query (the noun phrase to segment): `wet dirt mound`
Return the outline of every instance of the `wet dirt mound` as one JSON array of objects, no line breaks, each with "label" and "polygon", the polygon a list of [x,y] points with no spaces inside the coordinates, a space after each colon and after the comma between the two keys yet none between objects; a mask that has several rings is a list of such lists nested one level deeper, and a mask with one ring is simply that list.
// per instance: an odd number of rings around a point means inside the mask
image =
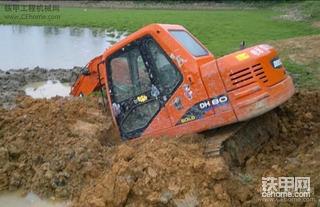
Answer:
[{"label": "wet dirt mound", "polygon": [[98,100],[93,97],[87,99],[75,98],[56,98],[49,100],[36,100],[27,97],[23,98],[19,98],[16,108],[11,110],[0,109],[0,190],[14,190],[20,188],[26,191],[33,191],[45,197],[69,198],[81,190],[81,188],[103,172],[110,164],[110,160],[107,151],[111,149],[102,145],[101,141],[106,139],[110,140],[109,145],[112,145],[113,139],[108,138],[109,132],[112,127],[111,124],[110,116],[102,113],[98,105]]},{"label": "wet dirt mound", "polygon": [[[320,198],[320,176],[319,178],[320,164],[319,160],[320,154],[320,107],[318,103],[320,102],[320,91],[311,91],[301,90],[296,93],[288,102],[275,110],[278,118],[279,135],[271,138],[264,146],[260,152],[250,158],[246,163],[244,167],[237,172],[239,178],[242,182],[241,189],[248,192],[250,198],[242,203],[245,206],[278,206],[279,203],[271,202],[259,202],[261,199],[261,181],[262,177],[310,177],[311,181],[311,188],[313,191],[311,198],[308,202],[281,202],[288,206],[315,206],[319,205],[318,201]],[[235,195],[240,194],[239,190],[232,189]]]},{"label": "wet dirt mound", "polygon": [[76,206],[122,206],[126,205],[131,206],[187,206],[203,206],[222,205],[230,202],[229,196],[225,193],[221,183],[230,176],[230,172],[222,157],[207,160],[203,155],[203,140],[201,136],[185,137],[176,139],[166,138],[147,139],[120,145],[114,153],[110,170],[106,173],[92,185],[84,189],[78,201]]},{"label": "wet dirt mound", "polygon": [[[310,176],[315,199],[320,196],[319,162],[320,132],[320,91],[299,91],[284,105],[256,120],[267,129],[272,123],[278,131],[261,133],[261,137],[269,134],[263,146],[250,157],[245,157],[243,165],[235,166],[222,157],[208,158],[204,155],[205,139],[203,134],[192,135],[175,138],[151,138],[119,143],[112,126],[110,115],[101,113],[96,97],[83,98],[55,98],[51,100],[34,100],[30,98],[19,99],[18,106],[11,110],[0,109],[0,190],[15,190],[19,188],[28,191],[32,190],[44,197],[53,197],[73,200],[74,206],[228,206],[277,206],[277,203],[261,203],[261,176]],[[293,203],[292,206],[300,206],[304,203]],[[247,151],[251,150],[249,142]],[[249,133],[256,129],[252,127]]]},{"label": "wet dirt mound", "polygon": [[[277,203],[261,203],[261,176],[311,176],[313,186],[315,190],[313,203],[308,203],[313,205],[320,194],[319,190],[320,182],[318,174],[320,167],[318,159],[320,146],[319,135],[320,108],[317,104],[320,100],[320,92],[300,91],[289,102],[277,109],[265,115],[254,120],[267,129],[264,133],[256,133],[256,139],[263,139],[263,146],[240,166],[235,166],[221,157],[207,159],[203,154],[204,144],[203,135],[186,136],[174,139],[164,138],[140,140],[119,145],[113,154],[110,168],[98,179],[90,185],[83,189],[80,197],[74,200],[75,206],[211,206],[277,206]],[[244,142],[238,141],[246,151],[245,143],[248,147],[249,152],[253,143],[250,134],[254,133],[255,128],[251,127],[248,132],[249,140],[242,136]],[[289,205],[298,206],[302,203],[292,203]],[[269,124],[274,131],[268,131]]]}]

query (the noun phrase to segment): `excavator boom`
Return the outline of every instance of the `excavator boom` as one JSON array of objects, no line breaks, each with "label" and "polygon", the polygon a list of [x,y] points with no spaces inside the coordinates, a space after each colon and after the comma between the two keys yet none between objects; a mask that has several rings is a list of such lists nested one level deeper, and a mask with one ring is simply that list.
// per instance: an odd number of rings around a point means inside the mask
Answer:
[{"label": "excavator boom", "polygon": [[99,90],[100,88],[105,87],[105,73],[102,73],[102,69],[101,72],[99,67],[102,59],[102,55],[96,57],[89,62],[87,66],[82,69],[80,74],[75,82],[72,87],[71,90],[70,94],[74,96],[86,96],[90,94],[95,91]]}]

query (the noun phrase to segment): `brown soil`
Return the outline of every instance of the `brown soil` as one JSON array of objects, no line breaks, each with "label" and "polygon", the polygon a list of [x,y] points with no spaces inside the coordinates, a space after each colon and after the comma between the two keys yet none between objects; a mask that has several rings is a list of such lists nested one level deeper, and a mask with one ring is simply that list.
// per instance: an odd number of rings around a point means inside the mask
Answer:
[{"label": "brown soil", "polygon": [[0,109],[0,190],[13,190],[21,188],[27,191],[31,190],[45,197],[69,198],[78,193],[84,185],[88,184],[92,179],[100,175],[110,164],[110,159],[107,153],[111,149],[100,144],[100,140],[109,140],[109,144],[115,141],[111,138],[106,137],[111,128],[110,118],[101,112],[95,99],[86,99],[74,98],[70,99],[56,98],[52,100],[34,100],[30,98],[21,98],[18,103],[17,107],[13,110]]},{"label": "brown soil", "polygon": [[[230,173],[227,166],[222,158],[206,160],[203,155],[202,140],[200,137],[185,137],[178,139],[170,139],[166,138],[152,139],[147,139],[131,143],[120,145],[112,157],[113,163],[111,169],[107,172],[93,184],[83,190],[79,199],[77,199],[77,206],[121,206],[125,205],[138,206],[150,205],[157,206],[181,206],[187,203],[193,206],[198,205],[207,206],[229,203],[230,197],[226,194],[217,195],[213,189],[224,190],[219,183],[225,180],[229,177]],[[218,199],[219,195],[223,200]]]},{"label": "brown soil", "polygon": [[276,41],[271,42],[271,46],[272,45],[278,49],[283,58],[286,58],[298,64],[309,64],[320,59],[320,54],[319,50],[320,46],[320,35],[311,35],[313,36],[308,36],[292,38]]},{"label": "brown soil", "polygon": [[316,28],[320,28],[320,21],[315,21],[315,23],[314,21],[312,25]]},{"label": "brown soil", "polygon": [[[320,195],[320,180],[319,176],[320,164],[318,160],[320,145],[320,108],[317,104],[320,100],[320,92],[308,92],[304,91],[298,93],[285,105],[261,118],[256,119],[257,121],[270,118],[277,123],[266,122],[259,123],[267,128],[271,125],[277,124],[275,135],[264,146],[261,151],[252,156],[241,168],[227,165],[223,158],[206,159],[203,155],[203,140],[201,136],[185,137],[178,139],[149,139],[120,145],[113,155],[113,164],[110,170],[89,186],[83,189],[80,197],[75,200],[75,206],[171,206],[275,206],[279,204],[259,202],[260,196],[261,176],[310,176],[314,190],[313,200],[305,205],[314,206]],[[305,203],[286,203],[285,206],[304,206]]]},{"label": "brown soil", "polygon": [[[53,197],[63,199],[72,199],[75,206],[216,206],[277,206],[277,203],[260,203],[261,176],[311,176],[311,185],[314,189],[314,202],[308,202],[306,206],[315,206],[316,199],[320,196],[319,158],[320,154],[320,108],[318,104],[320,100],[320,91],[300,91],[289,102],[269,114],[276,117],[278,132],[265,145],[260,152],[256,153],[241,166],[237,167],[227,164],[223,158],[207,158],[203,155],[204,145],[203,135],[191,135],[178,138],[152,138],[127,142],[119,144],[112,127],[110,116],[101,112],[96,98],[92,97],[84,99],[76,98],[56,98],[52,100],[34,100],[30,98],[22,98],[16,108],[11,110],[0,109],[0,184],[1,190],[15,190],[19,188],[27,191],[31,190],[45,197]],[[285,203],[284,206],[305,206],[305,204],[297,202],[291,204]],[[269,124],[261,123],[267,128]]]},{"label": "brown soil", "polygon": [[[311,187],[314,191],[314,202],[305,203],[293,202],[290,206],[319,206],[320,202],[320,174],[319,176],[320,164],[319,160],[320,152],[320,108],[319,104],[320,98],[320,90],[316,91],[300,91],[284,105],[277,109],[276,112],[279,119],[279,136],[271,139],[258,154],[250,158],[246,163],[245,167],[242,172],[252,180],[247,185],[255,188],[252,199],[245,203],[253,204],[261,197],[259,188],[261,185],[261,177],[271,176],[275,177],[286,176],[309,176],[311,180]],[[265,202],[263,206],[269,206]],[[284,202],[283,206],[289,206]],[[270,206],[276,206],[279,204],[274,204]],[[318,202],[318,205],[314,204]]]}]

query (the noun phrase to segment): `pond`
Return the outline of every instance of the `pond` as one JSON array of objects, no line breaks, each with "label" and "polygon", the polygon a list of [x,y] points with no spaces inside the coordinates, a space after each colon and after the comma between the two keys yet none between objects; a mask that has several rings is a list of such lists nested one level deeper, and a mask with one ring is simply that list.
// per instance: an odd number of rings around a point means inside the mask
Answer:
[{"label": "pond", "polygon": [[69,69],[75,66],[84,66],[94,57],[99,55],[108,47],[118,41],[126,37],[127,33],[113,30],[94,28],[78,28],[66,27],[64,28],[48,26],[33,26],[11,25],[0,25],[0,69],[4,70],[26,68],[33,68],[37,66],[48,69],[59,68]]},{"label": "pond", "polygon": [[24,87],[24,92],[25,90],[26,95],[30,96],[33,98],[51,98],[56,96],[60,96],[64,97],[69,96],[69,95],[71,88],[70,84],[66,83],[65,84],[61,83],[58,81],[49,80],[45,82],[36,82],[30,83]]}]

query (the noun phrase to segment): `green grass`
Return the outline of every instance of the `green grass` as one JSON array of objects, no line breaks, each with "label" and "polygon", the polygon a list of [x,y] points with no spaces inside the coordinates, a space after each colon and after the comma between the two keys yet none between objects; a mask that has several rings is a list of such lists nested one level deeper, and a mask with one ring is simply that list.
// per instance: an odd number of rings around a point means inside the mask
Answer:
[{"label": "green grass", "polygon": [[298,64],[294,62],[289,60],[285,60],[284,63],[285,66],[288,70],[290,74],[293,78],[295,83],[299,88],[318,89],[319,89],[320,83],[319,71],[320,69],[320,62],[318,61],[305,65]]},{"label": "green grass", "polygon": [[218,56],[225,54],[238,49],[240,41],[244,40],[250,45],[267,41],[320,33],[320,29],[312,28],[309,23],[303,22],[296,22],[276,20],[272,18],[280,14],[267,8],[244,10],[206,10],[202,11],[198,10],[191,11],[173,10],[143,10],[131,9],[127,10],[119,9],[115,10],[90,8],[86,10],[79,8],[61,8],[59,12],[43,12],[43,14],[59,14],[61,19],[53,20],[21,19],[12,19],[6,18],[7,15],[14,14],[22,15],[18,12],[6,12],[1,6],[0,15],[0,24],[15,24],[38,25],[72,26],[85,27],[95,27],[112,28],[132,32],[150,23],[162,23],[179,24],[183,25],[188,29],[206,45],[211,52]]},{"label": "green grass", "polygon": [[316,20],[320,20],[320,2],[317,0],[311,0],[313,1],[308,0],[308,1],[301,2],[284,5],[284,7],[293,8],[295,8],[300,11],[305,15],[310,17],[311,19]]}]

